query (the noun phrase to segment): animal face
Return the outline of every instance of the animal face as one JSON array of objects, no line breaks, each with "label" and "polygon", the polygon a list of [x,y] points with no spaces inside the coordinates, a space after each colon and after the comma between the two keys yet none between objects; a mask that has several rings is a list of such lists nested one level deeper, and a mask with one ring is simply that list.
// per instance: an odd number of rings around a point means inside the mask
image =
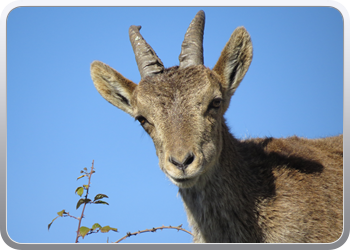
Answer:
[{"label": "animal face", "polygon": [[160,167],[173,183],[181,187],[187,187],[193,185],[199,176],[205,172],[215,163],[220,152],[220,135],[221,121],[223,113],[224,92],[217,76],[208,69],[201,65],[183,69],[173,68],[158,77],[146,79],[141,81],[136,89],[132,99],[132,105],[134,108],[134,116],[152,138],[154,142],[159,162]]}]

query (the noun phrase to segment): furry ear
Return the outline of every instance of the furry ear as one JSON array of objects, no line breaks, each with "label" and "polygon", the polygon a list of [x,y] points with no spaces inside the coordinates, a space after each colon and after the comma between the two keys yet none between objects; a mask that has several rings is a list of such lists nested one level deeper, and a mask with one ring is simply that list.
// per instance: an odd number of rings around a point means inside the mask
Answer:
[{"label": "furry ear", "polygon": [[248,33],[244,27],[238,27],[232,34],[229,40],[222,51],[221,55],[213,69],[215,72],[221,76],[222,82],[224,88],[227,92],[227,98],[230,98],[234,93],[242,80],[248,69],[252,60],[253,51],[250,37]]},{"label": "furry ear", "polygon": [[132,116],[133,116],[133,108],[131,104],[131,100],[132,94],[135,89],[138,85],[125,78],[118,72],[109,66],[99,61],[94,61],[91,65],[91,76],[94,84],[99,93],[109,102],[115,106],[121,109]]}]

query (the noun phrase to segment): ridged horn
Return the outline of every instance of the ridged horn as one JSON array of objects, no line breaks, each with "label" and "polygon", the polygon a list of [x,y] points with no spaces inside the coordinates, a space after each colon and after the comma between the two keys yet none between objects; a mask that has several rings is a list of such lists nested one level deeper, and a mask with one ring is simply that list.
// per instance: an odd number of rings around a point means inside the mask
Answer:
[{"label": "ridged horn", "polygon": [[148,43],[144,39],[140,33],[141,26],[133,26],[135,25],[129,27],[129,36],[135,56],[135,57],[141,77],[142,78],[156,74],[164,72],[164,66],[162,62]]},{"label": "ridged horn", "polygon": [[185,68],[191,66],[200,65],[204,63],[203,56],[203,36],[204,32],[205,16],[204,11],[200,10],[196,15],[189,26],[185,35],[184,40],[182,44],[182,49],[179,58],[180,63],[179,68]]}]

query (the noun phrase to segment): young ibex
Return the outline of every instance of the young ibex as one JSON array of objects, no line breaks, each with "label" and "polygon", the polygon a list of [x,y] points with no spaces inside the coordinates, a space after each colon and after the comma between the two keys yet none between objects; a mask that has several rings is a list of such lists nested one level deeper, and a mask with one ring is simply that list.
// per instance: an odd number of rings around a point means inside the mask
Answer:
[{"label": "young ibex", "polygon": [[96,88],[106,100],[136,118],[153,140],[161,169],[172,182],[178,186],[194,236],[194,242],[334,242],[341,236],[343,227],[342,173],[343,163],[343,135],[313,140],[295,137],[280,139],[269,138],[240,140],[233,137],[230,133],[223,116],[229,105],[231,98],[247,71],[252,59],[252,45],[250,37],[245,28],[239,27],[233,32],[218,61],[212,70],[203,66],[203,47],[204,12],[200,10],[192,21],[185,36],[179,58],[180,65],[166,69],[156,54],[139,33],[140,26],[130,26],[129,33],[131,42],[142,79],[138,85],[127,79],[110,67],[95,60],[91,66],[91,75]]}]

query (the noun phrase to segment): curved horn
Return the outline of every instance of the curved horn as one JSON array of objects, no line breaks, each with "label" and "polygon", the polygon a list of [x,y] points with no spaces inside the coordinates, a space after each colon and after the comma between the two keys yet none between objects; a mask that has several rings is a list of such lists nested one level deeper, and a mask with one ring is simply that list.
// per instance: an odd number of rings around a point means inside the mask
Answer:
[{"label": "curved horn", "polygon": [[129,27],[129,36],[135,56],[139,71],[141,75],[141,78],[152,75],[164,72],[164,66],[163,64],[149,44],[146,42],[140,33],[141,26],[133,26],[135,25]]},{"label": "curved horn", "polygon": [[179,68],[185,68],[189,66],[193,66],[203,64],[203,36],[204,32],[205,16],[204,11],[200,10],[195,16],[186,32],[184,40],[182,44],[182,48],[181,53],[179,57],[180,64]]}]

